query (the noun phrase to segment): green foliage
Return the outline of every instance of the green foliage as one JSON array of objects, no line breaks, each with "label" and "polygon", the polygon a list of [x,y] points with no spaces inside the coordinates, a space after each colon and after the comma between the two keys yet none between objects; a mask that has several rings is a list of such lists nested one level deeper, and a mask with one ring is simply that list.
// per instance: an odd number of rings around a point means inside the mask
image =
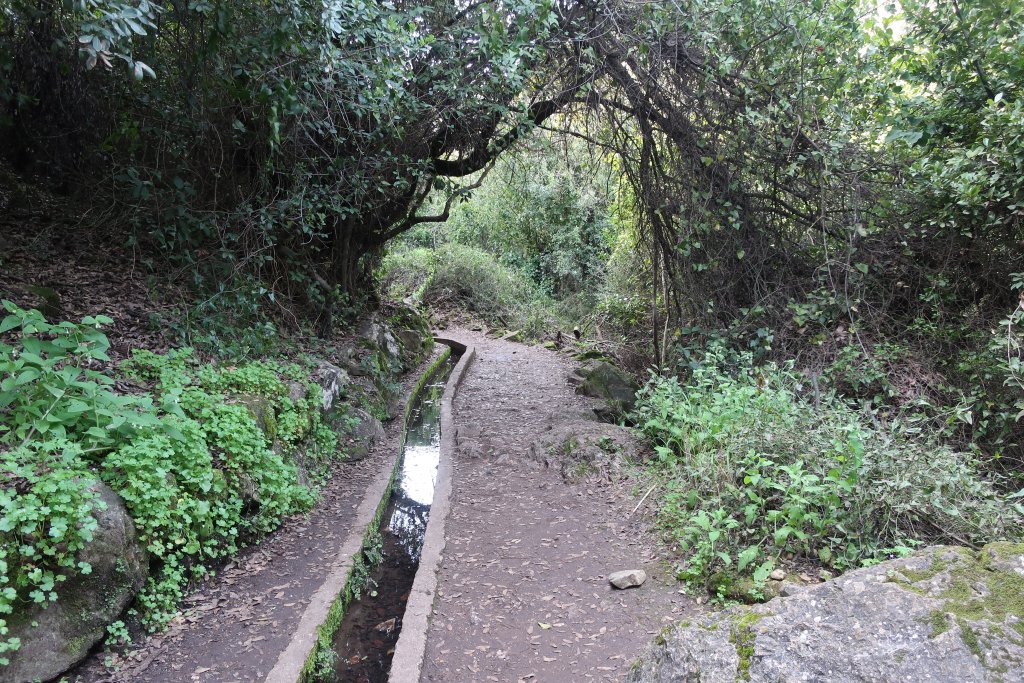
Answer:
[{"label": "green foliage", "polygon": [[[193,577],[202,576],[214,562],[276,527],[284,516],[310,507],[314,494],[299,484],[292,456],[312,465],[335,455],[336,436],[321,420],[321,393],[302,366],[257,362],[221,367],[200,363],[188,348],[161,355],[138,350],[122,370],[152,386],[152,391],[137,395],[115,394],[113,372],[88,367],[89,362],[103,361],[108,341],[99,328],[103,320],[89,317],[80,324],[47,324],[40,314],[5,304],[10,314],[1,324],[12,343],[0,343],[0,365],[4,370],[4,396],[9,399],[0,414],[0,612],[9,613],[24,601],[42,602],[59,599],[60,585],[69,575],[91,569],[74,558],[96,530],[93,512],[100,503],[90,486],[98,477],[122,497],[150,559],[151,575],[136,603],[143,620],[155,629],[173,617],[183,590]],[[19,646],[8,638],[0,653]]]},{"label": "green foliage", "polygon": [[99,326],[112,321],[104,316],[85,317],[80,324],[65,322],[50,325],[37,310],[25,311],[7,300],[2,303],[8,314],[0,323],[0,333],[18,334],[17,346],[0,341],[0,424],[0,444],[25,447],[35,440],[71,440],[88,453],[108,450],[117,442],[156,422],[152,401],[145,397],[117,395],[112,389],[113,381],[108,375],[89,366],[110,361],[105,352],[110,345]]},{"label": "green foliage", "polygon": [[97,525],[91,513],[101,502],[89,488],[90,481],[94,479],[77,447],[68,442],[51,440],[0,452],[0,665],[8,663],[5,654],[21,646],[18,638],[7,638],[8,629],[3,615],[10,614],[23,600],[40,603],[56,600],[60,585],[70,572],[90,572],[90,565],[76,560],[76,553],[91,541]]},{"label": "green foliage", "polygon": [[112,59],[122,60],[129,67],[134,80],[140,81],[146,76],[155,77],[153,70],[143,62],[134,60],[131,55],[132,43],[136,36],[148,36],[147,30],[157,29],[156,21],[160,10],[158,5],[148,0],[74,0],[66,4],[73,8],[74,17],[81,22],[77,42],[79,51],[85,58],[86,69],[92,69],[101,63],[109,69],[112,65]]},{"label": "green foliage", "polygon": [[[288,306],[318,320],[323,331],[369,294],[368,277],[392,228],[416,210],[452,155],[480,149],[469,170],[451,169],[446,174],[458,177],[479,169],[510,142],[500,140],[509,128],[526,131],[532,126],[517,99],[522,91],[537,87],[531,77],[558,19],[554,2],[529,0],[503,0],[461,7],[445,1],[414,5],[379,1],[315,0],[206,0],[158,5],[148,0],[78,0],[43,4],[17,0],[0,15],[0,148],[16,162],[51,167],[117,216],[118,232],[126,225],[147,254],[171,260],[209,298],[192,313],[199,319],[219,317],[218,305],[240,299],[237,309]],[[106,66],[117,59],[126,62],[136,83]],[[62,136],[61,152],[46,142]],[[201,325],[189,329],[201,338],[206,331]]]},{"label": "green foliage", "polygon": [[732,373],[726,372],[720,358],[710,354],[683,387],[676,379],[654,377],[640,395],[636,418],[641,429],[654,443],[658,454],[657,469],[668,484],[660,512],[661,523],[687,556],[680,577],[701,583],[718,570],[746,574],[762,582],[779,556],[787,551],[841,570],[878,559],[921,542],[947,542],[972,545],[999,538],[1019,538],[1024,531],[1024,508],[998,494],[997,481],[981,475],[972,457],[939,444],[894,418],[886,424],[871,421],[832,393],[821,395],[815,408],[804,380],[787,366],[752,367],[748,353]]},{"label": "green foliage", "polygon": [[[287,341],[267,312],[266,307],[275,303],[275,294],[251,276],[238,276],[227,282],[210,283],[216,290],[196,303],[181,307],[178,315],[171,318],[168,326],[176,335],[182,345],[200,350],[206,354],[228,359],[254,358],[280,353]],[[201,277],[198,285],[205,286]]]},{"label": "green foliage", "polygon": [[[517,281],[526,281],[516,289],[533,289],[528,298],[543,302],[566,326],[586,328],[597,315],[606,332],[633,331],[644,318],[646,302],[636,270],[636,240],[625,238],[630,226],[616,222],[613,207],[615,193],[622,190],[612,158],[587,152],[579,141],[560,141],[544,131],[530,136],[522,149],[500,160],[472,194],[472,200],[455,205],[446,224],[416,226],[395,243],[385,264],[385,292],[390,296],[423,296],[423,288],[441,259],[429,259],[418,249],[431,249],[448,253],[460,246],[488,254]],[[619,245],[614,282],[605,278],[614,245]],[[436,213],[441,199],[436,197],[426,213]],[[510,322],[505,326],[518,329],[523,324]],[[506,325],[498,319],[491,317],[493,324]]]},{"label": "green foliage", "polygon": [[[321,431],[318,390],[304,383],[300,400],[290,398],[288,382],[298,382],[302,368],[255,361],[224,369],[197,363],[188,348],[162,356],[138,350],[126,367],[128,372],[156,382],[159,394],[174,397],[184,416],[168,425],[180,439],[155,432],[132,442],[105,459],[104,476],[123,497],[152,556],[160,561],[162,571],[151,579],[139,599],[145,619],[158,626],[173,616],[182,589],[192,576],[205,574],[207,563],[233,553],[239,545],[275,528],[283,516],[308,507],[313,502],[309,492],[297,484],[296,469],[285,457],[296,451],[313,431]],[[308,445],[315,450],[325,448],[322,456],[333,454],[334,442],[314,439]],[[280,448],[272,448],[271,439],[277,437]]]},{"label": "green foliage", "polygon": [[616,235],[613,248],[606,264],[606,276],[601,288],[595,310],[596,315],[625,336],[638,337],[641,330],[648,329],[647,321],[650,315],[649,274],[650,266],[640,252],[640,245],[634,231],[625,225]]},{"label": "green foliage", "polygon": [[832,364],[827,371],[828,379],[836,389],[845,396],[862,398],[876,405],[891,405],[897,394],[897,389],[892,384],[892,367],[907,360],[908,350],[890,342],[875,345],[869,350],[853,345],[843,347],[838,351]]},{"label": "green foliage", "polygon": [[[0,340],[0,466],[0,583],[0,614],[9,614],[20,599],[38,603],[57,599],[58,585],[67,578],[67,572],[89,571],[88,564],[76,562],[75,555],[90,539],[97,525],[91,511],[101,504],[89,484],[96,479],[89,466],[116,445],[159,423],[152,399],[115,394],[110,376],[89,366],[110,360],[105,354],[109,344],[99,327],[110,320],[101,316],[84,318],[81,323],[49,324],[37,310],[24,311],[8,301],[2,302],[8,314],[0,323],[0,334],[15,343]],[[0,644],[0,654],[16,648],[18,643],[11,638]],[[0,618],[0,637],[6,633],[6,626]]]},{"label": "green foliage", "polygon": [[1014,3],[986,2],[964,3],[933,3],[911,0],[901,3],[908,29],[905,37],[875,36],[880,50],[891,62],[891,77],[898,75],[903,85],[895,99],[888,139],[917,147],[924,152],[911,169],[917,188],[938,210],[928,215],[928,222],[942,234],[959,234],[970,237],[984,237],[997,252],[990,256],[1013,258],[1007,238],[1019,226],[1020,204],[1024,199],[1017,179],[1024,168],[1024,143],[1020,134],[1024,124],[1020,90],[1024,77],[1024,59],[1020,58],[1024,40],[1024,9]]},{"label": "green foliage", "polygon": [[132,643],[132,639],[127,626],[122,620],[118,620],[106,626],[107,636],[104,642],[108,646],[124,646]]},{"label": "green foliage", "polygon": [[438,307],[460,305],[496,326],[520,330],[530,337],[540,337],[544,332],[559,326],[555,303],[533,282],[516,271],[502,265],[490,254],[482,250],[457,244],[446,244],[437,249],[417,248],[387,255],[382,267],[382,283],[389,295],[400,298],[416,294],[424,303]]},{"label": "green foliage", "polygon": [[1004,329],[1005,341],[1000,340],[998,349],[1006,360],[1006,369],[1004,385],[1011,388],[1016,396],[1012,407],[1017,411],[1013,417],[1014,421],[1019,422],[1024,418],[1024,273],[1019,273],[1014,276],[1014,284],[1013,289],[1021,294],[1018,305],[1002,323]]},{"label": "green foliage", "polygon": [[441,240],[478,248],[491,254],[503,265],[523,274],[551,296],[560,300],[581,292],[593,296],[595,283],[603,279],[604,263],[608,255],[607,241],[613,229],[608,213],[607,188],[610,183],[610,167],[586,156],[581,144],[573,145],[563,153],[555,149],[550,138],[537,135],[530,139],[539,146],[500,163],[473,195],[473,201],[456,205],[447,224],[432,234],[430,246]]}]

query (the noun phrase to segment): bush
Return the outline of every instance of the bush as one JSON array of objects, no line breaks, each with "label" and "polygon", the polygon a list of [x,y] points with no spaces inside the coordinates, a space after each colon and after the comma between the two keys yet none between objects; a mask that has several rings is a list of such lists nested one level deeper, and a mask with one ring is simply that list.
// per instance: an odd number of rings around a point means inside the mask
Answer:
[{"label": "bush", "polygon": [[149,581],[139,599],[145,619],[156,627],[174,616],[177,602],[191,577],[206,574],[208,562],[233,554],[240,546],[275,528],[285,515],[306,509],[314,502],[310,491],[299,485],[296,468],[287,458],[311,435],[313,455],[334,452],[334,435],[320,422],[320,388],[306,383],[304,397],[297,401],[290,399],[287,381],[300,382],[304,374],[298,365],[281,366],[265,362],[250,362],[227,368],[200,365],[187,348],[162,355],[137,350],[124,368],[131,374],[156,383],[155,393],[179,405],[182,416],[168,416],[162,430],[147,432],[110,455],[103,463],[103,477],[124,499],[143,541],[160,570]]},{"label": "bush", "polygon": [[148,397],[118,395],[112,391],[113,379],[92,367],[110,361],[106,353],[110,343],[99,327],[113,321],[105,316],[87,317],[78,325],[68,322],[50,325],[37,310],[24,311],[7,300],[2,303],[8,314],[0,323],[0,334],[17,332],[20,336],[18,347],[0,342],[0,417],[0,443],[9,447],[30,445],[34,441],[71,440],[88,452],[100,452],[111,449],[119,440],[129,437],[143,427],[156,424],[155,409]]},{"label": "bush", "polygon": [[492,255],[478,248],[447,243],[436,250],[417,248],[387,255],[382,266],[382,285],[390,297],[401,298],[412,296],[431,306],[440,307],[459,305],[480,316],[491,324],[521,330],[528,336],[538,337],[551,328],[559,326],[556,305],[538,286],[521,274],[498,263]]},{"label": "bush", "polygon": [[382,262],[380,279],[382,290],[389,299],[400,300],[406,298],[421,299],[425,289],[438,267],[438,256],[431,248],[417,247],[410,249],[388,253]]},{"label": "bush", "polygon": [[660,522],[687,555],[680,578],[702,583],[718,571],[751,575],[762,582],[783,552],[814,559],[838,570],[876,561],[921,543],[979,544],[1001,538],[1020,538],[1024,526],[1024,507],[999,494],[997,480],[983,478],[971,456],[936,443],[896,420],[886,424],[874,422],[831,393],[818,398],[818,407],[800,397],[805,388],[790,366],[753,367],[749,353],[735,373],[725,373],[720,359],[712,354],[695,366],[686,387],[673,378],[654,377],[640,394],[636,418],[642,432],[654,442],[666,490],[660,510]]},{"label": "bush", "polygon": [[[25,311],[8,301],[2,302],[7,314],[0,322],[0,334],[6,339],[17,337],[15,344],[0,341],[0,460],[0,615],[10,614],[19,600],[39,603],[56,600],[58,588],[68,572],[91,570],[86,563],[76,563],[76,553],[90,541],[97,524],[91,513],[100,502],[89,490],[90,466],[98,458],[159,421],[151,398],[119,395],[112,390],[113,378],[92,367],[107,362],[108,341],[99,328],[110,320],[102,316],[84,318],[79,325],[68,322],[49,324],[38,310]],[[7,663],[2,654],[20,646],[16,638],[0,640],[0,664]],[[0,616],[0,637],[7,636],[6,621]]]},{"label": "bush", "polygon": [[[200,364],[187,349],[160,355],[138,350],[123,369],[153,387],[134,396],[115,393],[113,371],[95,369],[106,362],[107,339],[100,330],[105,318],[86,318],[80,323],[48,324],[38,311],[25,311],[4,301],[8,314],[0,323],[0,330],[12,343],[0,343],[0,529],[0,615],[11,613],[19,603],[59,600],[60,584],[74,572],[89,572],[89,566],[76,562],[76,553],[90,541],[97,524],[92,513],[100,503],[88,484],[99,477],[122,497],[151,560],[151,578],[137,600],[144,622],[155,628],[169,621],[188,581],[205,573],[210,562],[234,553],[239,546],[276,527],[285,515],[306,509],[313,501],[312,493],[300,484],[291,457],[304,447],[306,463],[333,454],[337,438],[321,420],[321,393],[302,366],[252,362],[226,368]],[[18,648],[16,639],[0,640],[0,665],[3,653]],[[4,620],[0,617],[0,636],[7,635]]]}]

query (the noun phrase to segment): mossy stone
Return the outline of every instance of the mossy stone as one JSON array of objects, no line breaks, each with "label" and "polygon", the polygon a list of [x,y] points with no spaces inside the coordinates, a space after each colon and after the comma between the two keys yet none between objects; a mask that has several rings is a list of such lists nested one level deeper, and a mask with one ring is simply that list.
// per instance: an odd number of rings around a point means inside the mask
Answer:
[{"label": "mossy stone", "polygon": [[21,683],[55,678],[86,656],[92,646],[104,637],[108,625],[117,620],[144,584],[148,574],[148,556],[137,541],[135,528],[121,498],[104,483],[94,482],[91,487],[107,507],[93,511],[98,524],[93,540],[79,553],[77,560],[91,564],[92,571],[88,574],[73,573],[60,587],[58,600],[44,605],[18,605],[7,618],[9,630],[7,636],[21,639],[21,647],[9,655],[11,664],[0,668],[0,682]]}]

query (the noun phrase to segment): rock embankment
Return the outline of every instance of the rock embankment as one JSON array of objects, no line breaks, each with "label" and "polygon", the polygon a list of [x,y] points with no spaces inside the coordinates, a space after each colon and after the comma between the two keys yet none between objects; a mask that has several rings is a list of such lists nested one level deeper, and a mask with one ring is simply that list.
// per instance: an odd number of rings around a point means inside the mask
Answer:
[{"label": "rock embankment", "polygon": [[927,548],[912,555],[848,573],[835,579],[761,605],[733,608],[667,629],[641,658],[627,680],[631,683],[767,681],[891,682],[920,681],[1024,681],[1024,544],[992,543],[980,551],[944,546]]},{"label": "rock embankment", "polygon": [[[353,462],[366,457],[375,442],[386,436],[381,420],[397,416],[401,374],[415,367],[430,352],[432,341],[426,321],[416,311],[392,305],[387,316],[376,312],[359,326],[355,337],[340,344],[312,367],[308,381],[285,380],[286,395],[224,389],[220,401],[243,414],[238,419],[251,425],[258,436],[256,448],[267,448],[283,458],[276,461],[286,469],[273,476],[294,478],[296,485],[317,487],[315,471],[325,478],[324,468]],[[21,599],[10,615],[1,615],[7,623],[1,640],[16,639],[20,646],[5,654],[10,663],[0,663],[0,683],[23,683],[54,679],[84,659],[107,636],[107,627],[123,618],[137,631],[142,627],[127,616],[145,582],[159,576],[160,563],[144,549],[146,541],[137,536],[132,507],[122,497],[123,492],[98,481],[91,486],[97,497],[92,514],[98,526],[93,538],[75,557],[79,567],[90,567],[90,572],[71,571],[57,589],[57,599],[40,604]],[[235,477],[244,516],[254,516],[265,502],[257,479],[261,472],[217,465],[217,477]],[[317,396],[311,412],[293,420],[287,440],[280,433],[285,407],[305,401],[311,388]],[[328,424],[338,438],[332,453],[320,452],[313,429],[316,424]],[[173,486],[179,473],[171,470],[165,473],[168,486]],[[260,539],[255,535],[241,539],[244,545]],[[181,680],[175,672],[171,680]]]},{"label": "rock embankment", "polygon": [[7,637],[21,640],[21,647],[10,655],[10,665],[0,668],[0,681],[30,681],[55,676],[83,658],[92,646],[104,637],[107,625],[116,620],[141,588],[148,575],[147,554],[137,541],[135,527],[120,497],[106,485],[97,481],[91,487],[100,502],[94,513],[98,525],[93,540],[78,556],[79,561],[90,565],[92,571],[74,575],[61,586],[61,598],[53,603],[34,604],[9,616]]}]

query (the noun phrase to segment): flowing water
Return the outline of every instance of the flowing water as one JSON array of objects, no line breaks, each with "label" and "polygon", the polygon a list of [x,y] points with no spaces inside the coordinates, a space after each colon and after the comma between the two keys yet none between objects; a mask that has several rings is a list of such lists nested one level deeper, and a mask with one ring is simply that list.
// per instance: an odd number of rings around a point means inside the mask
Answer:
[{"label": "flowing water", "polygon": [[407,601],[418,566],[435,486],[440,453],[440,407],[445,384],[459,358],[453,355],[438,368],[431,380],[421,391],[409,415],[404,446],[395,483],[379,528],[382,544],[383,559],[371,574],[369,582],[360,599],[351,602],[334,637],[333,646],[336,656],[333,681],[337,683],[383,683],[387,680]]}]

